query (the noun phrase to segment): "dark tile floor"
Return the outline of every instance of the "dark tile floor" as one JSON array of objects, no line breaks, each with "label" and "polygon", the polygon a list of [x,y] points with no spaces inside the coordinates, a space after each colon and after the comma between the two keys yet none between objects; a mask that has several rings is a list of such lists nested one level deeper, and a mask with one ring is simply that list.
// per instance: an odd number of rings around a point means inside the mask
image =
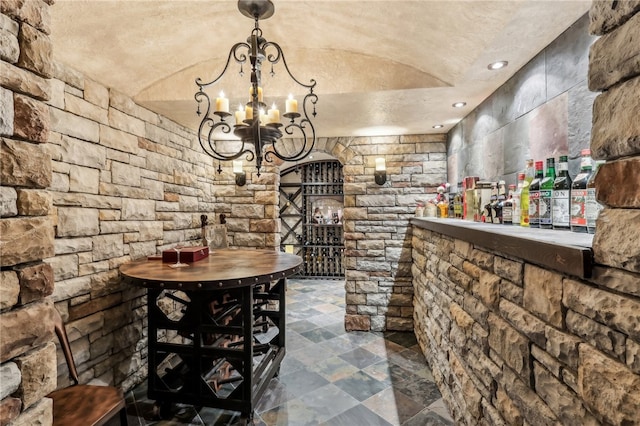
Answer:
[{"label": "dark tile floor", "polygon": [[[256,409],[253,425],[279,426],[284,425],[295,426],[310,425],[353,426],[400,425],[404,426],[453,425],[452,421],[413,334],[404,332],[373,333],[344,331],[344,281],[330,280],[305,280],[289,279],[287,295],[287,354],[281,367],[280,376],[273,379]],[[146,386],[143,384],[127,394],[129,422],[132,426],[230,425],[243,424],[237,413],[204,407],[198,413],[192,406],[176,405],[172,420],[155,420],[153,414],[153,402],[146,398]]]}]

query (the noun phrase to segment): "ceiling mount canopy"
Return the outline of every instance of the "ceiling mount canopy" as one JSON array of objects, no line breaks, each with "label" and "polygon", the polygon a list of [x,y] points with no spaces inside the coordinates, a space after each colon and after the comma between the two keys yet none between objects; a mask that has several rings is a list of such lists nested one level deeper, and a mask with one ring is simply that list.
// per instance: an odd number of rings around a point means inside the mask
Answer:
[{"label": "ceiling mount canopy", "polygon": [[[255,20],[255,26],[246,42],[237,42],[230,50],[224,69],[216,78],[209,82],[204,82],[199,78],[195,79],[199,89],[194,96],[198,104],[197,114],[202,117],[198,132],[199,142],[206,154],[220,161],[231,161],[245,155],[247,160],[256,162],[257,173],[259,177],[263,161],[272,162],[275,157],[285,161],[299,161],[308,155],[315,144],[316,138],[315,128],[309,117],[308,109],[313,108],[311,116],[316,117],[315,105],[319,99],[313,91],[317,82],[312,78],[309,84],[304,84],[294,77],[290,71],[283,52],[279,44],[267,41],[263,36],[258,21],[271,17],[274,13],[274,4],[269,0],[238,0],[238,8],[242,15]],[[265,61],[271,64],[270,74],[275,76],[274,65],[281,61],[287,74],[293,82],[305,90],[300,110],[297,99],[291,93],[285,103],[284,120],[281,121],[280,112],[274,100],[272,106],[268,109],[264,94],[268,93],[268,86],[263,93],[262,78],[262,66]],[[249,99],[235,111],[235,122],[231,121],[232,114],[229,110],[229,99],[221,92],[214,102],[204,89],[215,84],[226,74],[232,59],[240,66],[239,75],[244,76],[243,67],[248,60],[250,66]],[[220,139],[220,133],[227,134],[232,131],[241,141],[238,148],[228,148],[234,144],[217,143]],[[297,138],[283,148],[281,139],[284,134]],[[223,171],[219,163],[218,172]]]}]

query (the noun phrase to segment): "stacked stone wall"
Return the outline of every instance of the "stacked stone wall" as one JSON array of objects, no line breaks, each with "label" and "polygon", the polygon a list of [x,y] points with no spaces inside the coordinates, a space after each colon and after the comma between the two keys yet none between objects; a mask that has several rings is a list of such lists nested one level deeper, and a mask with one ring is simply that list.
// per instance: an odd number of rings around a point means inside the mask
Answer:
[{"label": "stacked stone wall", "polygon": [[247,166],[247,185],[237,188],[229,165],[218,174],[212,158],[204,155],[194,133],[136,104],[133,100],[52,60],[48,1],[0,1],[0,127],[1,139],[0,236],[1,250],[0,323],[0,424],[51,424],[51,401],[43,396],[55,389],[70,384],[62,352],[56,350],[52,319],[53,309],[58,309],[66,323],[81,382],[114,384],[126,390],[145,379],[147,350],[145,291],[123,285],[117,272],[121,264],[159,252],[181,242],[200,244],[200,214],[208,214],[210,223],[218,223],[219,214],[226,214],[230,246],[274,248],[279,246],[278,197],[279,175],[275,166],[265,167],[260,177]]},{"label": "stacked stone wall", "polygon": [[47,189],[52,181],[52,163],[47,147],[50,120],[47,103],[52,94],[52,78],[49,2],[37,1],[28,2],[2,1],[0,7],[0,269],[0,424],[28,425],[37,424],[47,425],[52,423],[52,401],[44,396],[56,388],[56,354],[52,321],[53,304],[48,297],[54,290],[53,269],[42,260],[54,255],[54,236],[51,213],[53,209],[51,195]]},{"label": "stacked stone wall", "polygon": [[[344,165],[344,211],[343,215],[345,246],[346,306],[345,326],[347,330],[383,331],[388,330],[413,330],[413,290],[411,272],[411,230],[408,220],[414,216],[417,202],[435,198],[437,187],[446,181],[446,134],[400,136],[320,138],[316,150],[331,154]],[[375,160],[378,156],[386,158],[387,182],[381,186],[374,182]]]},{"label": "stacked stone wall", "polygon": [[491,252],[469,243],[414,226],[413,233],[413,259],[415,326],[416,335],[454,419],[464,425],[638,424],[640,417],[640,273],[597,265],[592,278],[581,279],[543,268],[512,257],[507,253]]}]

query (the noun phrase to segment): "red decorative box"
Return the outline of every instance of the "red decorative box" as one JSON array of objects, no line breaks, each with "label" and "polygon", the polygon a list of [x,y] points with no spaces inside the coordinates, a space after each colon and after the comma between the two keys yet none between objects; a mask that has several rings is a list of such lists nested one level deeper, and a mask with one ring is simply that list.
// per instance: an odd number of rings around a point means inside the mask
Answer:
[{"label": "red decorative box", "polygon": [[[195,262],[207,257],[209,254],[209,247],[205,246],[194,246],[190,247],[183,247],[180,251],[180,261],[188,263]],[[176,263],[177,257],[177,252],[173,249],[169,249],[162,252],[162,261],[167,262]]]}]

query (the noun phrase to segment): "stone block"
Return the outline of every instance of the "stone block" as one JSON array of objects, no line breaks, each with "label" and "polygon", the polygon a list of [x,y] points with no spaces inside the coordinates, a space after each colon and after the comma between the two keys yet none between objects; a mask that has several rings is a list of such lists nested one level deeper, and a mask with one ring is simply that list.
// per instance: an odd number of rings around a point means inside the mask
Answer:
[{"label": "stone block", "polygon": [[156,220],[155,207],[155,200],[135,199],[126,198],[122,200],[122,209],[121,220]]},{"label": "stone block", "polygon": [[495,403],[494,403],[497,409],[504,419],[511,425],[522,425],[523,421],[522,417],[518,408],[510,398],[502,387],[498,387],[496,392]]},{"label": "stone block", "polygon": [[551,355],[564,364],[568,366],[575,371],[578,365],[578,346],[581,342],[581,340],[574,336],[557,330],[554,328],[547,326],[545,334],[547,340],[545,350]]},{"label": "stone block", "polygon": [[630,339],[627,339],[626,344],[626,363],[629,369],[630,369],[637,374],[640,374],[640,344]]},{"label": "stone block", "polygon": [[590,64],[588,76],[588,83],[590,91],[603,91],[620,82],[640,74],[640,47],[637,41],[640,36],[640,13],[637,13],[624,24],[613,31],[601,37],[592,44],[590,51]]},{"label": "stone block", "polygon": [[17,418],[20,413],[22,404],[19,398],[10,397],[5,399],[0,400],[0,425],[6,425],[10,424],[16,418]]},{"label": "stone block", "polygon": [[579,424],[585,426],[591,425],[597,426],[601,423],[587,411],[578,397],[572,390],[560,382],[539,363],[534,362],[535,391],[543,399],[563,424]]},{"label": "stone block", "polygon": [[55,281],[60,281],[76,277],[78,276],[78,254],[70,254],[68,255],[61,255],[46,259],[47,264],[49,264],[53,271]]},{"label": "stone block", "polygon": [[44,216],[49,214],[53,205],[51,192],[43,190],[19,189],[17,193],[17,203],[18,213],[22,216]]},{"label": "stone block", "polygon": [[106,110],[109,106],[109,90],[104,86],[94,81],[89,79],[84,79],[84,98],[86,101],[98,106]]},{"label": "stone block", "polygon": [[[53,400],[49,398],[44,398],[28,409],[23,411],[11,424],[11,426],[53,426]],[[35,2],[26,2],[30,4]]]},{"label": "stone block", "polygon": [[[10,91],[0,87],[0,135],[5,136],[12,136],[14,133],[14,114],[13,93]],[[2,30],[0,30],[0,46],[2,46]]]},{"label": "stone block", "polygon": [[17,37],[19,28],[18,24],[5,15],[0,15],[0,19],[3,23],[0,23],[0,59],[1,59],[11,64],[15,64],[18,60],[20,51],[19,42]]},{"label": "stone block", "polygon": [[71,165],[69,169],[69,190],[72,192],[79,193],[98,194],[100,185],[100,171],[96,169],[73,165]]},{"label": "stone block", "polygon": [[529,341],[522,335],[505,321],[494,314],[490,313],[488,318],[489,332],[489,345],[505,362],[509,366],[514,369],[524,382],[529,383],[531,373],[530,368],[530,360]]},{"label": "stone block", "polygon": [[60,142],[60,152],[66,163],[98,169],[106,169],[106,150],[104,147],[75,138],[63,135]]},{"label": "stone block", "polygon": [[629,0],[621,2],[614,0],[606,0],[602,1],[593,1],[589,12],[590,22],[589,30],[591,34],[599,35],[603,35],[614,30],[614,29],[628,21],[628,19],[640,10],[640,0]]},{"label": "stone block", "polygon": [[137,136],[145,137],[145,123],[141,120],[111,107],[108,111],[108,115],[109,125],[112,127]]},{"label": "stone block", "polygon": [[[138,145],[138,138],[134,135],[122,131],[105,125],[99,125],[99,143],[103,146],[127,153],[138,154],[139,150]],[[157,169],[156,163],[154,160],[152,168],[150,163],[149,168],[153,170],[163,171],[167,173],[174,173],[168,166],[163,169]],[[155,156],[159,160],[157,164],[173,163],[173,159],[162,158],[162,156]]]},{"label": "stone block", "polygon": [[471,291],[486,306],[490,309],[497,309],[499,300],[499,293],[500,277],[489,272],[482,270],[479,281],[473,281]]},{"label": "stone block", "polygon": [[42,299],[52,294],[54,289],[54,275],[53,270],[49,264],[43,262],[35,264],[20,265],[16,270],[20,285],[20,300],[23,305],[38,300]]},{"label": "stone block", "polygon": [[56,353],[56,345],[52,342],[48,342],[47,344],[28,353],[28,354],[18,357],[15,361],[21,370],[22,378],[21,384],[17,393],[21,397],[23,408],[29,408],[56,389],[57,382]]},{"label": "stone block", "polygon": [[50,157],[45,148],[41,145],[37,145],[25,142],[11,140],[3,138],[0,145],[0,181],[1,185],[17,186],[29,188],[45,188],[50,186],[52,178],[52,166]]},{"label": "stone block", "polygon": [[523,300],[525,309],[529,310],[543,320],[558,327],[562,327],[562,275],[526,263],[524,273],[524,295]]},{"label": "stone block", "polygon": [[58,220],[56,234],[57,237],[80,237],[97,235],[99,232],[99,214],[98,209],[92,208],[68,207],[58,207]]},{"label": "stone block", "polygon": [[520,306],[517,305],[507,300],[502,299],[499,304],[500,314],[519,331],[528,337],[532,341],[543,348],[546,346],[545,327],[545,323],[541,321]]},{"label": "stone block", "polygon": [[591,152],[594,159],[600,159],[613,160],[621,157],[637,155],[640,150],[640,134],[637,121],[638,109],[637,100],[640,96],[640,75],[632,79],[628,80],[613,87],[596,97],[593,108],[593,119],[591,145]]},{"label": "stone block", "polygon": [[93,237],[93,261],[97,261],[105,259],[119,257],[124,255],[124,251],[123,234],[111,234],[109,235],[100,235]]},{"label": "stone block", "polygon": [[520,306],[524,305],[523,304],[524,294],[524,289],[508,280],[502,279],[499,287],[500,297],[508,300]]},{"label": "stone block", "polygon": [[[0,312],[14,306],[18,303],[20,291],[20,284],[16,272],[10,270],[0,271]],[[4,398],[3,395],[0,399]],[[0,379],[0,385],[2,382]]]},{"label": "stone block", "polygon": [[578,373],[578,383],[580,394],[588,408],[602,423],[620,425],[627,424],[632,425],[640,419],[640,375],[632,373],[624,364],[611,359],[587,344],[581,344],[579,348],[580,355]]},{"label": "stone block", "polygon": [[1,400],[11,395],[18,390],[22,380],[21,372],[16,363],[14,362],[7,362],[7,363],[0,365],[0,400]]},{"label": "stone block", "polygon": [[494,256],[493,271],[495,274],[510,281],[511,282],[516,285],[522,285],[523,279],[523,262],[519,261],[515,261],[498,256]]},{"label": "stone block", "polygon": [[0,85],[15,92],[31,95],[37,99],[48,101],[51,95],[51,88],[49,80],[43,78],[27,70],[24,70],[0,60]]},{"label": "stone block", "polygon": [[231,206],[231,215],[237,218],[256,218],[260,219],[264,217],[264,205],[248,204],[236,204]]},{"label": "stone block", "polygon": [[88,275],[83,277],[79,277],[57,282],[55,284],[53,296],[53,301],[56,302],[73,298],[82,295],[87,294],[92,290],[91,279]]},{"label": "stone block", "polygon": [[30,97],[15,93],[14,96],[14,121],[13,125],[14,135],[25,140],[42,143],[47,143],[49,134],[50,120],[49,107],[44,103]]},{"label": "stone block", "polygon": [[543,349],[536,345],[531,345],[531,351],[532,357],[545,367],[548,370],[557,378],[562,378],[561,374],[563,365],[550,355]]},{"label": "stone block", "polygon": [[568,331],[580,337],[586,342],[591,344],[601,351],[621,361],[625,360],[625,344],[626,336],[586,317],[569,309],[566,314],[566,326]]},{"label": "stone block", "polygon": [[369,316],[359,315],[351,315],[347,314],[345,317],[345,331],[370,331],[371,325],[371,321]]},{"label": "stone block", "polygon": [[48,302],[38,302],[30,304],[22,308],[13,310],[0,314],[0,334],[3,338],[0,342],[0,364],[15,357],[23,354],[35,347],[45,344],[53,338],[53,303]]},{"label": "stone block", "polygon": [[55,245],[55,254],[57,255],[73,253],[86,252],[92,250],[92,241],[90,237],[85,237],[83,238],[56,238],[54,245]]},{"label": "stone block", "polygon": [[623,208],[640,209],[640,188],[636,185],[629,185],[628,182],[636,182],[640,181],[640,157],[635,157],[608,162],[602,165],[598,170],[595,181],[598,201],[601,203],[614,208]]},{"label": "stone block", "polygon": [[54,255],[54,234],[50,216],[45,217],[9,218],[0,220],[0,251],[2,255],[0,258],[0,266],[11,266],[22,263],[39,260],[50,257]]},{"label": "stone block", "polygon": [[20,25],[19,39],[20,53],[18,61],[18,65],[22,68],[32,71],[45,78],[51,78],[53,74],[52,60],[53,54],[52,43],[48,36],[30,25]]},{"label": "stone block", "polygon": [[17,194],[16,190],[12,187],[0,186],[0,217],[9,217],[18,215],[17,200]]},{"label": "stone block", "polygon": [[611,328],[622,332],[636,340],[640,340],[640,302],[639,300],[608,292],[601,289],[590,286],[575,280],[566,279],[564,287],[563,304],[569,309],[579,313]]},{"label": "stone block", "polygon": [[501,382],[506,392],[520,412],[523,419],[523,425],[537,425],[554,426],[560,424],[556,416],[542,399],[524,382],[512,371],[508,367],[504,367]]},{"label": "stone block", "polygon": [[65,135],[90,142],[97,143],[100,141],[100,125],[92,120],[55,108],[50,108],[51,118],[51,129],[56,132]]}]

